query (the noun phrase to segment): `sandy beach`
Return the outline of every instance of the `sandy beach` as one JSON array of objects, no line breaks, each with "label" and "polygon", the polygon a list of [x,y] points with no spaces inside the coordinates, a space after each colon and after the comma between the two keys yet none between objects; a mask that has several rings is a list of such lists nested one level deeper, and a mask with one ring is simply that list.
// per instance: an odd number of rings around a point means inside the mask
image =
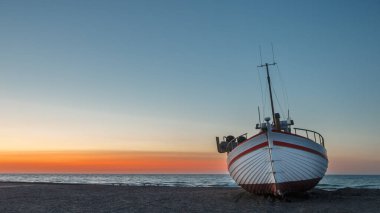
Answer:
[{"label": "sandy beach", "polygon": [[346,212],[378,212],[380,205],[380,189],[352,189],[348,188],[335,191],[327,191],[315,189],[302,196],[293,196],[284,200],[252,195],[239,188],[219,188],[159,187],[145,186],[147,187],[125,186],[96,185],[30,183],[14,183],[2,182],[0,186],[0,212],[223,212]]}]

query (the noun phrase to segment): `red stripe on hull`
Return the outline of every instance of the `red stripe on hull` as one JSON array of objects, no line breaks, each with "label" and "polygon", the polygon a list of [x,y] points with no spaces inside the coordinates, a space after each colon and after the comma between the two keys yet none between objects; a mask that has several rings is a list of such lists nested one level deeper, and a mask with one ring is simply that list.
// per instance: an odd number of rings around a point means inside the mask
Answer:
[{"label": "red stripe on hull", "polygon": [[251,193],[263,195],[276,195],[274,196],[283,195],[289,193],[300,192],[304,192],[311,189],[312,188],[317,185],[321,178],[316,178],[314,179],[288,182],[280,183],[274,184],[276,183],[262,184],[241,184],[240,186],[247,191]]},{"label": "red stripe on hull", "polygon": [[244,151],[239,154],[229,162],[228,168],[230,168],[231,165],[237,160],[243,156],[254,151],[264,147],[268,146],[268,142],[267,141],[252,147]]},{"label": "red stripe on hull", "polygon": [[279,141],[273,141],[273,144],[277,146],[280,146],[290,148],[296,149],[304,151],[318,155],[326,159],[328,158],[323,154],[317,151],[306,147],[293,144]]}]

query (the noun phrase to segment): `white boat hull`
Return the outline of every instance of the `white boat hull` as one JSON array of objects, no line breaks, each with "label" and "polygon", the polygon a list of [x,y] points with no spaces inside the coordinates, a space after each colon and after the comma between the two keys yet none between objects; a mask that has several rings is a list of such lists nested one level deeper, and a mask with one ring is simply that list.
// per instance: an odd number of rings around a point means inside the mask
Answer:
[{"label": "white boat hull", "polygon": [[301,192],[306,191],[314,187],[322,178],[327,170],[328,164],[326,149],[321,145],[307,138],[289,133],[281,132],[270,131],[260,133],[252,137],[241,143],[228,154],[227,162],[230,175],[236,182],[236,183],[249,192],[257,194],[268,194],[278,196],[293,192]]}]

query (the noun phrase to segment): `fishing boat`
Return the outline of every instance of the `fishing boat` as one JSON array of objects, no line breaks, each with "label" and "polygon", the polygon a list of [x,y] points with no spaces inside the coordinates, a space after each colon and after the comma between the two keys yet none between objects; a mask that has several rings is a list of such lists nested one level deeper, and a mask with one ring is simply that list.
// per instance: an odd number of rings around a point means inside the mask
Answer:
[{"label": "fishing boat", "polygon": [[323,136],[317,132],[312,130],[301,128],[292,128],[294,121],[289,118],[282,120],[280,114],[275,112],[272,94],[272,88],[269,67],[277,64],[274,62],[262,64],[258,66],[266,71],[266,76],[268,85],[271,110],[271,117],[266,117],[264,122],[259,121],[256,125],[258,133],[248,138],[246,133],[235,137],[231,135],[225,136],[221,140],[216,136],[217,149],[219,153],[227,153],[227,164],[230,175],[236,182],[240,186],[247,191],[256,194],[279,196],[284,196],[290,193],[304,192],[316,186],[325,174],[328,166],[328,159]]}]

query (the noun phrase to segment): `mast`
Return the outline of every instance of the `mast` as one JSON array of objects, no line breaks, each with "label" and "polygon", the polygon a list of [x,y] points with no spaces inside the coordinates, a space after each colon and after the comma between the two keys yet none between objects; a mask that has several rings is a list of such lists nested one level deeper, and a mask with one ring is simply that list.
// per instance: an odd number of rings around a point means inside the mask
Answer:
[{"label": "mast", "polygon": [[274,107],[273,101],[272,94],[271,82],[269,72],[269,66],[273,66],[277,64],[274,62],[270,64],[266,63],[259,66],[257,67],[265,67],[266,69],[267,76],[267,80],[268,84],[270,97],[271,107],[272,115],[272,119],[276,126],[276,123]]}]

